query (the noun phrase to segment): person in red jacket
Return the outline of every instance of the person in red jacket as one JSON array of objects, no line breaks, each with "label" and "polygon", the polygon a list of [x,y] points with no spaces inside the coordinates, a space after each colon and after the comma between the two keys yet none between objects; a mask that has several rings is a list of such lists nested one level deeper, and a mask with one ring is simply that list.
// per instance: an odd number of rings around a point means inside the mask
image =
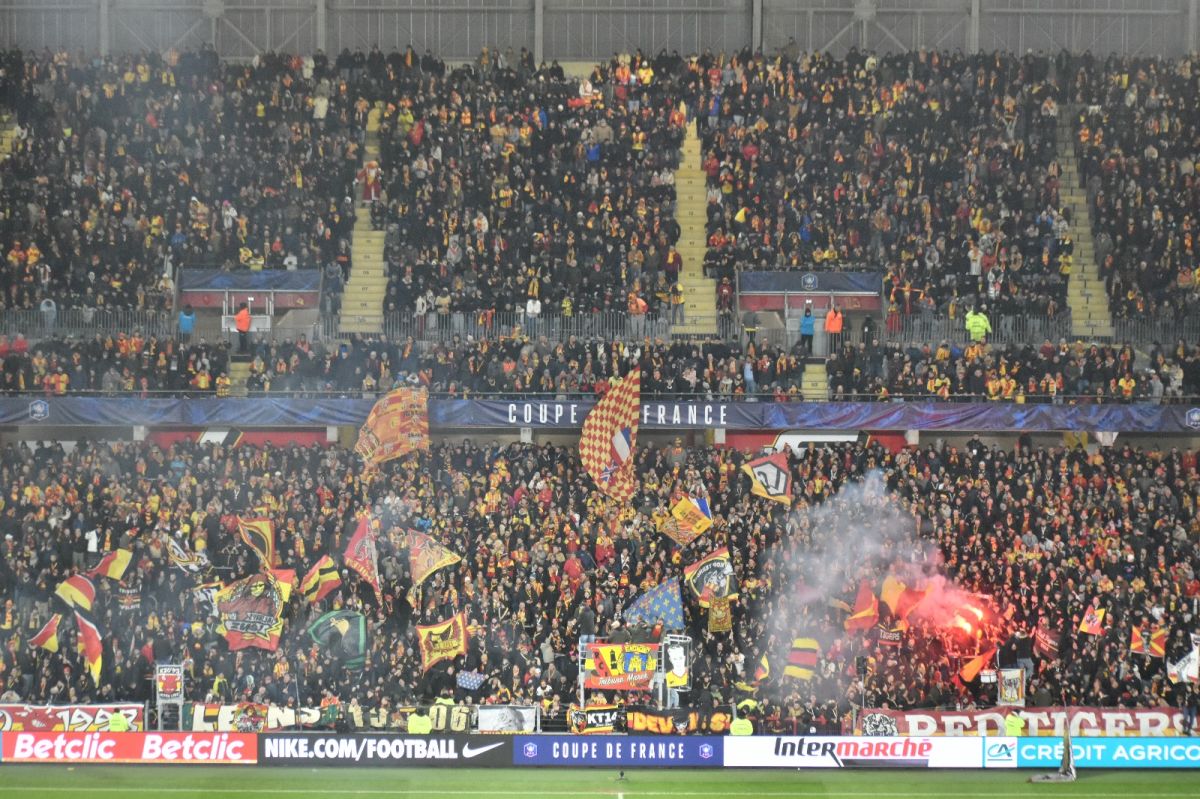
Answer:
[{"label": "person in red jacket", "polygon": [[249,346],[249,339],[251,327],[251,315],[247,303],[243,302],[239,306],[234,318],[235,326],[238,333],[239,341],[239,352],[244,353],[248,352]]}]

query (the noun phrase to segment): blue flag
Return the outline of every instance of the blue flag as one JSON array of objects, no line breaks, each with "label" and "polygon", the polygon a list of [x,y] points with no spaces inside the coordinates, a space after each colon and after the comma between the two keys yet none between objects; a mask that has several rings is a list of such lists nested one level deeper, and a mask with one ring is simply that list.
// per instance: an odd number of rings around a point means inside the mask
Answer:
[{"label": "blue flag", "polygon": [[664,624],[664,630],[679,630],[684,628],[683,610],[679,578],[673,578],[649,590],[635,600],[624,612],[626,623],[645,622],[654,626],[660,619]]}]

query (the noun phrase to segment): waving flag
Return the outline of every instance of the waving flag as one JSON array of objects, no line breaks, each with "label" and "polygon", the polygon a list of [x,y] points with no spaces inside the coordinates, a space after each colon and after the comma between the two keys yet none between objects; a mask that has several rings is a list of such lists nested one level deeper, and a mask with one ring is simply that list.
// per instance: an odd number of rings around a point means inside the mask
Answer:
[{"label": "waving flag", "polygon": [[300,589],[306,600],[310,603],[318,602],[341,585],[341,581],[337,565],[327,553],[318,560],[300,582]]},{"label": "waving flag", "polygon": [[368,639],[366,618],[360,613],[347,610],[336,610],[325,613],[311,624],[307,631],[310,639],[320,647],[329,651],[346,669],[357,670],[364,667],[368,645]]},{"label": "waving flag", "polygon": [[642,622],[652,625],[662,622],[665,630],[679,630],[684,628],[683,610],[679,578],[672,578],[650,589],[632,603],[623,613],[628,624]]},{"label": "waving flag", "polygon": [[238,516],[237,523],[239,536],[243,542],[258,554],[262,568],[269,569],[275,565],[275,534],[273,521],[266,518],[244,519]]},{"label": "waving flag", "polygon": [[803,680],[811,680],[814,675],[819,658],[819,645],[815,638],[799,637],[794,639],[789,653],[788,662],[784,669],[784,675]]},{"label": "waving flag", "polygon": [[868,630],[875,626],[879,618],[879,603],[869,584],[864,580],[860,585],[853,610],[851,614],[844,623],[844,629],[849,630]]},{"label": "waving flag", "polygon": [[465,690],[474,692],[478,690],[486,680],[486,676],[478,671],[459,671],[456,677],[456,684]]},{"label": "waving flag", "polygon": [[1091,635],[1098,635],[1102,633],[1103,629],[1103,622],[1107,611],[1103,608],[1097,609],[1094,603],[1087,610],[1078,628],[1080,632]]},{"label": "waving flag", "polygon": [[723,547],[710,553],[700,560],[684,569],[684,579],[698,599],[701,607],[708,608],[713,599],[728,598],[733,599],[738,597],[738,583],[731,564],[728,548]]},{"label": "waving flag", "polygon": [[422,659],[423,670],[427,670],[433,665],[443,660],[449,660],[467,653],[468,635],[465,612],[460,612],[447,620],[431,625],[417,625],[418,640]]},{"label": "waving flag", "polygon": [[195,574],[205,570],[209,565],[207,557],[204,553],[193,552],[185,542],[175,537],[168,537],[167,542],[168,556],[172,564],[190,573]]},{"label": "waving flag", "polygon": [[371,513],[365,513],[360,516],[358,524],[348,543],[343,557],[346,565],[354,571],[373,588],[378,602],[382,605],[382,594],[379,574],[376,544],[379,522]]},{"label": "waving flag", "polygon": [[792,479],[786,454],[777,452],[751,461],[742,466],[742,471],[751,478],[751,494],[789,505],[792,500]]},{"label": "waving flag", "polygon": [[686,546],[708,530],[713,525],[712,512],[706,498],[686,496],[678,501],[671,509],[671,515],[676,520],[675,533],[671,537],[682,546]]},{"label": "waving flag", "polygon": [[957,676],[962,683],[968,683],[976,679],[980,671],[990,664],[994,662],[996,650],[993,648],[982,653],[976,657],[966,662],[961,668]]},{"label": "waving flag", "polygon": [[431,574],[437,570],[461,561],[460,556],[444,546],[431,537],[421,532],[411,531],[407,536],[411,574],[414,585],[419,585]]},{"label": "waving flag", "polygon": [[1130,651],[1135,654],[1139,654],[1161,658],[1165,656],[1165,651],[1167,632],[1165,628],[1155,625],[1148,636],[1141,627],[1132,627],[1131,634]]},{"label": "waving flag", "polygon": [[281,617],[284,605],[290,594],[290,586],[277,580],[273,574],[266,572],[253,575],[228,585],[216,593],[217,610],[220,620],[215,631],[225,637],[230,649],[234,651],[246,648],[259,648],[274,652],[278,647],[283,624]]},{"label": "waving flag", "polygon": [[627,502],[636,491],[633,455],[635,451],[640,403],[640,370],[635,368],[628,376],[614,384],[601,400],[589,412],[584,422],[580,443],[580,456],[586,470],[601,491],[618,502]]},{"label": "waving flag", "polygon": [[92,581],[83,575],[76,575],[66,579],[56,587],[55,592],[70,608],[81,608],[87,611],[92,610],[95,599],[95,587]]},{"label": "waving flag", "polygon": [[125,549],[119,549],[105,555],[100,561],[96,567],[87,573],[89,577],[103,576],[120,581],[132,559],[132,551]]},{"label": "waving flag", "polygon": [[413,388],[406,386],[393,390],[375,404],[360,431],[355,450],[363,459],[369,469],[386,462],[418,450],[428,450],[430,445],[428,414],[428,401],[426,389],[422,387]]},{"label": "waving flag", "polygon": [[102,634],[96,623],[87,612],[76,608],[75,615],[78,631],[77,650],[84,658],[88,671],[91,675],[95,684],[99,687],[103,653]]},{"label": "waving flag", "polygon": [[731,601],[728,597],[715,597],[711,600],[708,612],[708,630],[713,633],[720,632],[731,632],[733,624]]},{"label": "waving flag", "polygon": [[51,652],[58,652],[59,647],[58,634],[58,629],[62,619],[62,614],[54,614],[50,619],[29,641],[30,646],[39,647]]}]

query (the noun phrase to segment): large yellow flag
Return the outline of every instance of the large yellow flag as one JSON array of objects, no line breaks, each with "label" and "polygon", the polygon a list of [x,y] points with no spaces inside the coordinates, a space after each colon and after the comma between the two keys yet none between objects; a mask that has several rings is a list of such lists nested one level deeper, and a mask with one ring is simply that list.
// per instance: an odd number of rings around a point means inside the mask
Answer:
[{"label": "large yellow flag", "polygon": [[584,422],[580,443],[580,454],[583,465],[601,491],[619,502],[627,502],[636,491],[636,480],[634,472],[634,460],[640,408],[640,369],[635,368],[623,379],[614,383],[607,393],[589,412]]},{"label": "large yellow flag", "polygon": [[465,612],[460,612],[447,620],[431,625],[416,625],[424,670],[441,661],[467,654],[468,635]]}]

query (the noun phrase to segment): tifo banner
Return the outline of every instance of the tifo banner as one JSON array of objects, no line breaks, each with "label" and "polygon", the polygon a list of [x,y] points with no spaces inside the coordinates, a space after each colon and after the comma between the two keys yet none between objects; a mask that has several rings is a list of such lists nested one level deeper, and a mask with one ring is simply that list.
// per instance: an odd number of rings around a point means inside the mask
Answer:
[{"label": "tifo banner", "polygon": [[[530,706],[494,706],[482,705],[476,708],[477,718],[477,730],[481,733],[531,733],[537,731],[537,708]],[[431,708],[431,717],[433,712]]]},{"label": "tifo banner", "polygon": [[659,645],[634,643],[612,644],[589,643],[585,645],[584,682],[585,688],[608,690],[643,690],[648,687],[656,670],[659,651]]},{"label": "tifo banner", "polygon": [[[1022,709],[1028,735],[1062,736],[1068,725],[1071,736],[1177,736],[1183,728],[1181,711],[1170,708],[1144,709],[1073,707],[1034,707]],[[865,710],[861,717],[861,731],[864,735],[937,736],[960,736],[999,735],[1003,733],[1006,708],[954,711],[907,711],[876,709]]]},{"label": "tifo banner", "polygon": [[629,706],[626,711],[626,730],[632,734],[653,734],[676,735],[692,733],[722,735],[727,733],[734,717],[731,708],[689,709],[661,709],[639,706]]},{"label": "tifo banner", "polygon": [[142,731],[145,725],[145,710],[141,704],[117,704],[44,706],[11,704],[0,704],[0,731],[59,731],[82,732],[107,731],[112,716],[117,713],[124,715],[131,731]]},{"label": "tifo banner", "polygon": [[[800,429],[899,431],[910,429],[983,432],[1052,432],[1102,430],[1130,433],[1192,433],[1200,428],[1200,409],[1182,405],[1051,405],[917,402],[891,403],[840,402],[836,403],[692,403],[658,402],[643,401],[639,426],[651,429],[682,429],[779,430]],[[49,425],[180,427],[316,427],[361,425],[374,405],[373,400],[276,398],[150,399],[133,402],[122,398],[52,397],[32,401],[16,398],[0,399],[0,425],[44,426]],[[594,401],[515,400],[501,401],[433,399],[428,403],[431,428],[510,428],[517,426],[579,430]]]},{"label": "tifo banner", "polygon": [[[1072,741],[1072,750],[1076,768],[1112,768],[1135,769],[1170,768],[1200,769],[1200,741],[1191,739],[1175,741],[1159,738],[1128,737],[1113,739],[1089,739]],[[1017,765],[1022,768],[1036,768],[1057,769],[1063,754],[1063,743],[1046,738],[1016,738]]]},{"label": "tifo banner", "polygon": [[658,739],[647,737],[595,736],[591,737],[546,735],[540,736],[521,736],[513,738],[513,766],[567,766],[684,767],[722,767],[722,747],[727,739],[719,737],[687,737]]},{"label": "tifo banner", "polygon": [[10,732],[0,736],[3,763],[169,763],[206,765],[221,764],[253,764],[257,762],[257,736],[250,734],[224,733],[133,732],[108,733],[104,732],[76,733],[72,732]]},{"label": "tifo banner", "polygon": [[879,737],[765,736],[730,737],[726,739],[724,765],[730,767],[777,768],[841,768],[864,767],[914,768],[977,768],[983,765],[983,739],[953,738]]},{"label": "tifo banner", "polygon": [[375,734],[363,735],[343,735],[288,733],[265,733],[260,738],[260,762],[269,765],[381,766],[416,765],[424,767],[452,766],[509,766],[512,762],[511,748],[513,739],[505,736],[489,736],[485,737],[432,735],[411,736]]}]

